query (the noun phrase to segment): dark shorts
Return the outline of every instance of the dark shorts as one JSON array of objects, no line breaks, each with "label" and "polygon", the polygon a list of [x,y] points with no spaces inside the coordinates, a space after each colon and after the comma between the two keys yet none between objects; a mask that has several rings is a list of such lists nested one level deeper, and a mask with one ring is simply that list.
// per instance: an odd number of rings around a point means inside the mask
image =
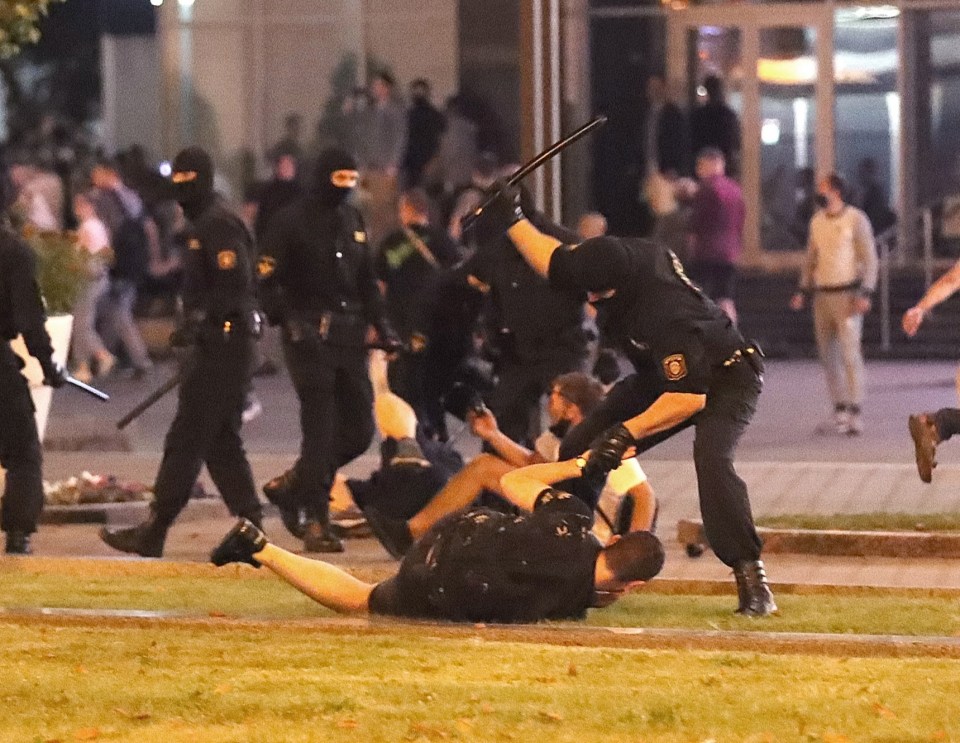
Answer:
[{"label": "dark shorts", "polygon": [[689,268],[690,278],[703,289],[704,293],[713,300],[728,299],[733,299],[735,295],[737,279],[737,267],[733,264],[710,261],[694,261]]}]

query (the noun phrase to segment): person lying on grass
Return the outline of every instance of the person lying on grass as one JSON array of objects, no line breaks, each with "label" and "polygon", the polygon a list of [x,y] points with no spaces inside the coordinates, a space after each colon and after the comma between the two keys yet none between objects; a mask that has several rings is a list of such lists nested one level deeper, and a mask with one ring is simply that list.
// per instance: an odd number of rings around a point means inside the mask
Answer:
[{"label": "person lying on grass", "polygon": [[640,531],[613,538],[605,547],[591,534],[592,510],[581,500],[550,485],[581,475],[577,459],[536,464],[507,473],[501,481],[503,494],[523,512],[517,516],[479,508],[451,515],[438,522],[409,549],[395,575],[375,585],[359,580],[329,563],[299,556],[271,544],[257,527],[242,518],[212,553],[211,560],[218,567],[234,561],[265,566],[299,590],[332,611],[471,622],[533,622],[549,619],[576,619],[584,617],[589,607],[605,607],[660,572],[664,559],[663,545],[652,533]]}]

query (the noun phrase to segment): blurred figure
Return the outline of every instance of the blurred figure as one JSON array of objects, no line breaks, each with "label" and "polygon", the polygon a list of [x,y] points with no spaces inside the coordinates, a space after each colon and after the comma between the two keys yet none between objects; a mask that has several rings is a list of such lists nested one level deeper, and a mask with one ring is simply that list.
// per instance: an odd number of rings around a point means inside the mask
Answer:
[{"label": "blurred figure", "polygon": [[468,183],[459,187],[452,195],[452,206],[449,213],[448,224],[448,232],[453,241],[460,242],[464,239],[461,224],[463,218],[470,214],[482,203],[486,190],[492,186],[498,175],[499,167],[496,157],[492,153],[486,152],[480,155],[474,163]]},{"label": "blurred figure", "polygon": [[21,214],[28,224],[41,231],[54,231],[62,228],[59,217],[62,207],[62,193],[59,182],[55,175],[43,171],[35,165],[27,163],[16,163],[9,168],[9,177],[16,194],[13,209]]},{"label": "blurred figure", "polygon": [[408,138],[403,163],[405,183],[407,187],[419,186],[424,169],[437,154],[441,137],[446,125],[444,115],[434,107],[431,101],[430,83],[421,77],[410,84],[410,106],[407,116]]},{"label": "blurred figure", "polygon": [[77,249],[89,252],[87,281],[73,308],[73,328],[71,336],[71,355],[74,365],[72,373],[75,378],[88,383],[93,379],[95,371],[98,376],[107,375],[114,366],[115,358],[106,348],[96,329],[98,306],[109,290],[108,270],[112,255],[107,228],[97,215],[92,199],[84,193],[77,193],[73,199],[74,213],[79,224],[77,235]]},{"label": "blurred figure", "polygon": [[720,150],[727,164],[727,172],[734,177],[739,173],[739,160],[741,145],[740,123],[736,113],[726,104],[723,83],[719,77],[712,75],[705,77],[703,84],[706,91],[707,101],[691,113],[691,137],[692,151],[698,153],[704,149],[710,147]]},{"label": "blurred figure", "polygon": [[478,126],[468,117],[464,101],[461,96],[451,96],[445,104],[446,128],[441,138],[437,157],[430,169],[429,180],[438,184],[442,193],[450,195],[469,185],[478,159]]},{"label": "blurred figure", "polygon": [[382,71],[374,76],[370,85],[372,105],[361,115],[357,155],[368,199],[367,226],[372,244],[378,244],[396,225],[396,201],[398,193],[398,178],[407,142],[407,114],[395,97],[395,80],[389,73]]},{"label": "blurred figure", "polygon": [[689,224],[690,246],[689,274],[730,318],[736,325],[737,315],[734,300],[736,280],[736,264],[742,251],[742,236],[745,218],[745,205],[742,191],[736,182],[726,176],[724,155],[717,149],[707,148],[698,154],[696,165],[698,187],[692,201]]},{"label": "blurred figure", "polygon": [[896,215],[889,207],[883,187],[879,180],[878,166],[876,160],[870,156],[860,159],[857,168],[858,188],[854,204],[866,214],[870,222],[874,235],[879,236],[896,223]]},{"label": "blurred figure", "polygon": [[789,231],[797,238],[800,246],[807,246],[810,222],[817,208],[816,197],[816,178],[813,168],[805,167],[797,170],[795,176],[796,180],[795,191],[795,208],[793,222]]},{"label": "blurred figure", "polygon": [[666,80],[661,74],[654,74],[647,79],[646,94],[648,109],[645,126],[646,147],[645,152],[647,174],[658,173],[681,175],[687,174],[689,169],[690,147],[688,127],[686,118],[680,107],[670,100]]},{"label": "blurred figure", "polygon": [[814,327],[820,359],[823,366],[834,409],[832,422],[817,429],[822,433],[833,430],[845,435],[859,435],[863,429],[861,411],[864,389],[864,368],[861,344],[863,317],[871,308],[871,298],[877,282],[878,263],[872,230],[865,213],[845,202],[846,184],[838,174],[832,173],[819,180],[817,188],[819,208],[811,221],[809,240],[798,290],[791,299],[791,308],[798,311],[804,308],[807,295],[813,295]]},{"label": "blurred figure", "polygon": [[280,154],[273,162],[273,178],[261,187],[257,201],[257,208],[253,231],[258,241],[262,239],[272,218],[276,212],[299,197],[303,191],[299,181],[298,160],[291,154]]},{"label": "blurred figure", "polygon": [[581,240],[602,236],[606,234],[608,228],[607,221],[603,214],[596,212],[587,212],[580,217],[577,226],[577,233]]},{"label": "blurred figure", "polygon": [[458,260],[458,251],[445,232],[431,224],[431,203],[423,189],[409,189],[400,196],[399,207],[401,228],[386,237],[379,249],[376,266],[377,274],[385,293],[387,316],[406,348],[390,366],[391,388],[413,408],[428,437],[435,437],[443,431],[443,410],[439,386],[431,373],[429,348],[432,343],[432,325],[438,297],[438,288],[444,272]]},{"label": "blurred figure", "polygon": [[101,161],[92,169],[91,178],[94,189],[91,193],[98,215],[106,225],[110,235],[110,244],[114,254],[114,260],[110,272],[110,287],[105,308],[105,321],[109,331],[122,346],[137,378],[153,367],[146,346],[135,322],[133,312],[139,286],[148,272],[151,253],[146,225],[149,220],[140,197],[122,181],[116,165],[109,161]]},{"label": "blurred figure", "polygon": [[287,114],[284,120],[284,134],[267,152],[267,159],[275,164],[282,156],[290,156],[295,162],[295,172],[299,173],[304,161],[305,153],[301,143],[302,125],[302,118],[299,114],[291,112]]}]

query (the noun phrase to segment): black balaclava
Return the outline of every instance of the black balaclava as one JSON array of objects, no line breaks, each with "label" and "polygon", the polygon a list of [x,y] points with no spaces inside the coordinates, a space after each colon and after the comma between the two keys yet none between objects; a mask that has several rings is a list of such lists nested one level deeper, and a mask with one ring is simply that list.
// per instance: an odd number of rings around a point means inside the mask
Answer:
[{"label": "black balaclava", "polygon": [[314,176],[313,192],[319,199],[324,206],[337,207],[352,193],[353,188],[342,188],[334,185],[331,180],[332,173],[341,170],[357,170],[357,163],[351,154],[343,150],[335,148],[328,148],[321,152],[317,159]]},{"label": "black balaclava", "polygon": [[578,292],[603,292],[614,288],[619,292],[627,288],[632,283],[634,270],[634,261],[628,250],[619,238],[599,237],[585,241],[572,250],[571,261],[567,264],[572,267],[560,281],[550,278],[561,288]]},{"label": "black balaclava", "polygon": [[211,158],[204,150],[198,147],[189,147],[179,152],[173,161],[171,180],[175,199],[182,207],[186,216],[191,219],[195,218],[211,205],[214,199],[214,189],[213,184],[214,170]]}]

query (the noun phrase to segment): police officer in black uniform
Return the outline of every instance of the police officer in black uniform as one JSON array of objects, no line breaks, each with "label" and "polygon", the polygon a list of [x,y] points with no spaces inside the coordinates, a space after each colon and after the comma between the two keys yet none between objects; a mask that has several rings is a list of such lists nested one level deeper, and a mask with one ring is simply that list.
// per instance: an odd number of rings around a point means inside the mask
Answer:
[{"label": "police officer in black uniform", "polygon": [[187,349],[176,416],[167,434],[162,462],[156,480],[150,517],[144,523],[129,528],[100,530],[101,539],[115,549],[148,557],[161,557],[168,528],[186,505],[204,462],[231,513],[261,523],[261,506],[240,436],[242,408],[250,379],[260,321],[256,308],[252,261],[252,237],[239,218],[218,199],[213,188],[214,167],[208,153],[193,146],[180,152],[173,161],[172,189],[189,222],[185,237],[187,249],[183,293],[184,316],[180,325],[171,336],[171,346]]},{"label": "police officer in black uniform", "polygon": [[625,452],[634,446],[642,452],[686,426],[695,425],[694,460],[698,478],[700,505],[707,538],[717,557],[734,570],[738,588],[738,613],[760,617],[777,611],[760,556],[762,544],[755,530],[745,484],[735,472],[732,453],[753,415],[762,384],[762,363],[758,349],[747,344],[726,315],[689,280],[676,256],[663,246],[646,240],[599,237],[571,246],[542,233],[523,215],[515,189],[503,188],[492,205],[482,212],[476,226],[481,240],[494,240],[505,230],[521,255],[556,287],[574,293],[588,292],[588,299],[599,309],[599,326],[630,360],[637,372],[615,386],[598,409],[565,437],[560,455],[566,458],[590,449],[591,454],[583,482],[601,483],[607,472],[618,466]]},{"label": "police officer in black uniform", "polygon": [[6,554],[30,554],[30,534],[35,532],[44,501],[42,477],[42,453],[34,416],[34,409],[27,382],[21,373],[23,363],[7,342],[22,334],[29,353],[39,361],[44,374],[44,384],[58,388],[66,382],[63,367],[53,360],[51,343],[44,326],[46,317],[36,278],[36,261],[33,251],[11,228],[6,214],[14,194],[5,170],[0,175],[0,207],[2,214],[0,225],[0,464],[7,470],[0,525],[6,535],[5,548]]},{"label": "police officer in black uniform", "polygon": [[[497,356],[496,371],[498,383],[486,402],[497,419],[501,430],[514,441],[530,444],[538,434],[540,403],[555,378],[563,374],[582,370],[588,354],[587,339],[584,329],[584,296],[560,290],[534,271],[505,239],[483,245],[458,269],[489,287],[491,341]],[[535,213],[531,203],[526,209],[540,229],[564,242],[576,240],[575,234]]]},{"label": "police officer in black uniform", "polygon": [[342,552],[343,544],[329,525],[329,497],[336,470],[366,451],[373,437],[373,393],[367,372],[366,336],[369,325],[376,329],[381,344],[396,348],[399,344],[385,317],[384,302],[377,283],[372,253],[360,212],[345,201],[358,182],[357,164],[351,155],[335,148],[319,154],[312,191],[277,213],[265,234],[257,267],[263,307],[271,324],[283,325],[285,360],[300,401],[302,438],[300,456],[293,469],[271,480],[263,489],[268,499],[279,507],[284,523],[293,534],[303,537],[305,549],[312,552]]}]

